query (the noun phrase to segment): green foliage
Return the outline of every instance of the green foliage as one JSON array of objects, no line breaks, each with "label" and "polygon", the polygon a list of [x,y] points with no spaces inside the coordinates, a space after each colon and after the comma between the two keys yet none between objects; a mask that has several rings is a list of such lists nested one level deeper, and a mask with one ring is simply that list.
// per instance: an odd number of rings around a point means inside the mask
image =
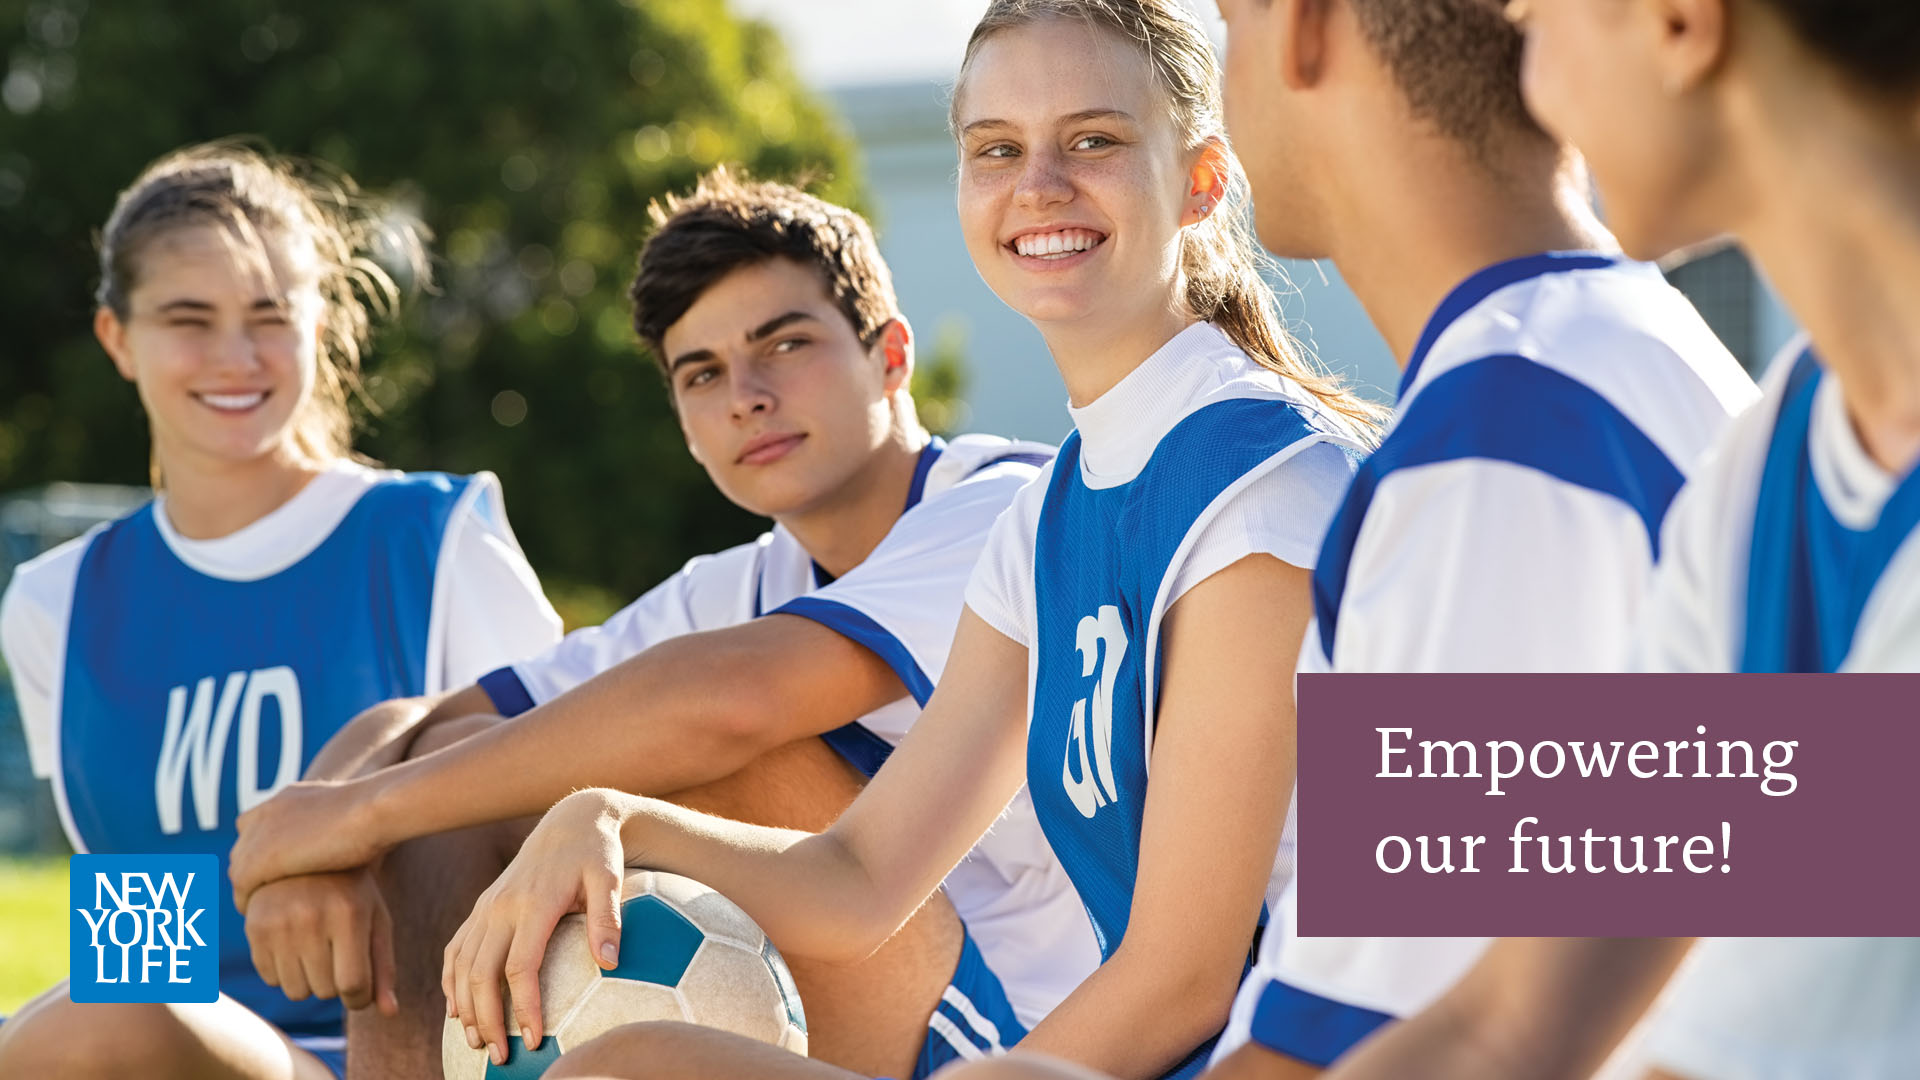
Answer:
[{"label": "green foliage", "polygon": [[147,459],[145,426],[133,391],[116,377],[90,336],[91,293],[98,276],[90,236],[143,164],[179,145],[235,134],[259,135],[274,150],[331,160],[372,190],[393,195],[436,232],[438,294],[419,298],[377,338],[367,364],[369,397],[379,406],[358,443],[363,451],[396,467],[499,472],[517,533],[543,576],[632,596],[694,553],[749,536],[752,520],[724,502],[686,454],[653,364],[634,344],[625,297],[652,197],[687,187],[706,166],[732,160],[763,177],[819,176],[822,196],[859,205],[851,148],[818,103],[800,90],[771,29],[732,17],[721,0],[205,0],[164,4],[0,0],[0,322],[8,328],[0,378],[0,492],[57,479],[143,483]]},{"label": "green foliage", "polygon": [[968,408],[964,400],[967,385],[967,331],[964,321],[944,321],[936,332],[932,345],[917,362],[913,384],[914,396],[920,421],[935,434],[950,435],[966,429]]}]

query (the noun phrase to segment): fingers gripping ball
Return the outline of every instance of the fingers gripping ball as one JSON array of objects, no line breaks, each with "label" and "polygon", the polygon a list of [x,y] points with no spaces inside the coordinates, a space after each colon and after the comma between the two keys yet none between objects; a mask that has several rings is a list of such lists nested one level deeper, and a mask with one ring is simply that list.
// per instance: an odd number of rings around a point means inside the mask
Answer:
[{"label": "fingers gripping ball", "polygon": [[629,871],[624,881],[618,963],[604,971],[592,960],[585,917],[571,914],[560,921],[550,940],[538,975],[546,1039],[533,1052],[526,1049],[510,1007],[506,1013],[510,1054],[504,1067],[491,1064],[485,1050],[469,1049],[459,1020],[449,1020],[443,1031],[443,1066],[446,1080],[518,1080],[538,1076],[561,1054],[623,1024],[659,1020],[685,1021],[719,1029],[806,1054],[807,1036],[801,1002],[784,961],[754,921],[722,895],[690,879],[660,872]]}]

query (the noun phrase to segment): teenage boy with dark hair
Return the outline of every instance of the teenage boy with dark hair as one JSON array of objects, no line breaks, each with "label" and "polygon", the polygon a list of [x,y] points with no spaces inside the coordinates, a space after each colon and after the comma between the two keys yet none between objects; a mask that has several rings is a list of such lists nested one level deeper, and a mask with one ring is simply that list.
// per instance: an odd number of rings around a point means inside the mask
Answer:
[{"label": "teenage boy with dark hair", "polygon": [[[1298,671],[1591,671],[1623,668],[1659,551],[1660,526],[1671,499],[1716,436],[1758,392],[1687,301],[1650,265],[1628,261],[1590,210],[1590,192],[1579,156],[1533,121],[1520,92],[1524,39],[1494,0],[1221,0],[1231,39],[1226,66],[1229,122],[1249,167],[1264,244],[1283,256],[1332,258],[1405,368],[1391,432],[1362,470],[1322,549],[1315,576],[1316,615]],[[1229,1029],[1251,1045],[1220,1060],[1222,1073],[1279,1076],[1327,1066],[1374,1028],[1423,1007],[1459,977],[1485,947],[1484,939],[1301,939],[1295,896],[1311,866],[1299,867]]]},{"label": "teenage boy with dark hair", "polygon": [[[636,332],[661,364],[688,448],[730,500],[776,521],[759,540],[698,559],[606,622],[439,700],[394,701],[363,715],[338,736],[309,777],[242,818],[233,877],[262,972],[286,984],[382,1008],[353,1014],[349,1067],[385,1075],[438,1067],[441,946],[514,853],[535,815],[577,788],[603,786],[663,797],[741,821],[819,831],[841,813],[913,723],[943,667],[972,565],[997,514],[1050,456],[1053,448],[970,434],[944,443],[921,428],[911,396],[912,336],[869,228],[858,215],[782,184],[744,182],[718,169],[691,194],[660,205],[632,292]],[[942,1061],[992,1041],[997,1016],[1030,1026],[1094,968],[1099,958],[1079,903],[1023,796],[920,911],[874,956],[856,965],[791,964],[808,1012],[812,1055],[872,1075],[909,1075],[926,1054]],[[397,910],[400,933],[371,933],[383,899]],[[402,946],[398,1002],[384,949],[389,937]]]}]

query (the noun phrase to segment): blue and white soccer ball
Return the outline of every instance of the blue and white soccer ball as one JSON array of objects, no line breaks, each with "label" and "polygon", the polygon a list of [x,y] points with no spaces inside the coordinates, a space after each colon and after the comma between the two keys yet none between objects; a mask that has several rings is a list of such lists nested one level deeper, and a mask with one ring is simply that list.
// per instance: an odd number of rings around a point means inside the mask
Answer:
[{"label": "blue and white soccer ball", "polygon": [[584,916],[570,915],[561,920],[551,938],[539,974],[545,1038],[537,1050],[526,1050],[509,1006],[506,1016],[510,1053],[505,1066],[492,1065],[485,1051],[468,1048],[459,1019],[448,1020],[443,1032],[443,1067],[446,1080],[519,1080],[538,1076],[564,1052],[624,1024],[659,1020],[683,1021],[721,1029],[806,1055],[807,1037],[801,1002],[784,961],[755,922],[724,896],[697,882],[664,872],[629,870],[624,883],[619,961],[613,969],[601,969],[591,958]]}]

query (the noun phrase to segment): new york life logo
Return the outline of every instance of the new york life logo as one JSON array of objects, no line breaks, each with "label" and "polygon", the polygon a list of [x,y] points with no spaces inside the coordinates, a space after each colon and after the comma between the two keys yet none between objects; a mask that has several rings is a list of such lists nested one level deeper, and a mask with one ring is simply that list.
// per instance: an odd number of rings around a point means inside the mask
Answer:
[{"label": "new york life logo", "polygon": [[70,999],[77,1003],[210,1003],[218,999],[219,914],[216,907],[220,882],[217,856],[207,855],[76,855],[71,859]]}]

